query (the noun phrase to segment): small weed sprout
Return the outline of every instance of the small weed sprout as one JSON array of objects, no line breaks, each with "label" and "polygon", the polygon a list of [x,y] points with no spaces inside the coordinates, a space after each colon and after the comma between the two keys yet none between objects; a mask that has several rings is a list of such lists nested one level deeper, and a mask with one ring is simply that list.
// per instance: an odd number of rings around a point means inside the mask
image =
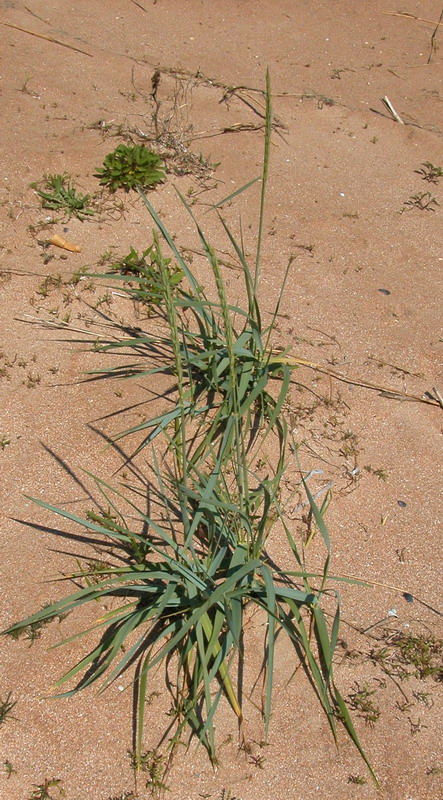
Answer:
[{"label": "small weed sprout", "polygon": [[441,167],[433,165],[432,163],[427,161],[428,162],[422,162],[422,167],[414,172],[421,175],[423,180],[434,184],[438,184],[439,180],[443,175],[443,171]]},{"label": "small weed sprout", "polygon": [[121,144],[112,152],[106,155],[102,168],[97,169],[95,176],[100,178],[100,184],[108,187],[113,192],[122,187],[127,191],[138,188],[143,189],[151,188],[157,184],[164,182],[166,178],[161,159],[157,154],[142,145],[129,146]]},{"label": "small weed sprout", "polygon": [[376,692],[376,690],[370,690],[368,686],[364,683],[361,687],[356,683],[356,691],[349,694],[349,701],[350,705],[365,721],[370,726],[374,725],[378,720],[381,713],[378,707],[375,706],[371,698]]},{"label": "small weed sprout", "polygon": [[11,762],[7,759],[4,762],[4,771],[5,769],[7,779],[9,779],[13,774],[17,774],[17,770],[16,770]]},{"label": "small weed sprout", "polygon": [[0,448],[3,452],[11,443],[11,441],[9,437],[5,435],[1,435],[3,436],[0,436]]},{"label": "small weed sprout", "polygon": [[364,785],[368,782],[366,780],[363,776],[357,775],[350,775],[348,779],[348,783],[356,785]]},{"label": "small weed sprout", "polygon": [[137,798],[133,791],[126,791],[121,794],[117,796],[112,796],[107,799],[109,800],[137,800]]},{"label": "small weed sprout", "polygon": [[28,372],[26,379],[22,383],[26,388],[31,389],[35,388],[37,386],[41,383],[41,376],[37,373]]},{"label": "small weed sprout", "polygon": [[435,211],[435,207],[440,205],[434,196],[429,192],[419,193],[412,195],[403,205],[416,208],[420,210]]},{"label": "small weed sprout", "polygon": [[92,586],[101,582],[105,577],[110,575],[110,567],[107,563],[100,560],[86,560],[83,565],[77,558],[76,561],[78,568],[78,573],[73,574],[71,578],[83,578],[87,586]]},{"label": "small weed sprout", "polygon": [[369,464],[362,467],[365,471],[375,476],[380,480],[384,482],[388,481],[388,474],[386,470],[382,468],[374,468]]},{"label": "small weed sprout", "polygon": [[43,784],[32,784],[35,788],[30,796],[29,800],[56,800],[56,795],[48,790],[54,789],[58,789],[58,797],[64,797],[65,792],[62,786],[62,781],[59,779],[45,779]]},{"label": "small weed sprout", "polygon": [[[24,627],[19,630],[14,631],[9,634],[14,640],[18,640],[23,636],[25,640],[30,641],[30,648],[35,642],[35,641],[41,637],[43,630],[49,623],[55,619],[60,623],[66,618],[67,614],[62,613],[55,617],[48,618],[35,621]],[[50,607],[51,603],[48,603],[43,606],[42,611]]]},{"label": "small weed sprout", "polygon": [[17,720],[11,713],[17,702],[18,701],[11,701],[12,693],[13,692],[9,692],[3,700],[0,696],[0,725],[4,724],[8,719],[13,720]]},{"label": "small weed sprout", "polygon": [[62,277],[59,273],[58,275],[48,275],[42,282],[37,289],[36,293],[42,297],[46,298],[50,294],[50,290],[59,288],[63,285],[63,281]]},{"label": "small weed sprout", "polygon": [[414,722],[411,717],[407,717],[410,725],[410,732],[412,736],[413,736],[425,729],[429,727],[422,722],[420,716],[417,721],[418,722]]},{"label": "small weed sprout", "polygon": [[154,796],[160,793],[168,790],[168,786],[163,781],[167,767],[167,757],[161,754],[156,750],[151,750],[141,754],[138,759],[136,751],[130,751],[131,764],[134,770],[145,773],[147,776],[146,786]]},{"label": "small weed sprout", "polygon": [[431,677],[436,681],[443,681],[443,640],[430,636],[410,636],[403,634],[399,634],[391,643],[397,650],[399,662],[410,668],[409,675],[423,679]]},{"label": "small weed sprout", "polygon": [[413,636],[402,633],[390,634],[388,641],[380,648],[374,648],[369,655],[373,661],[381,665],[386,674],[393,676],[401,680],[405,680],[412,677],[422,679],[431,678],[440,683],[443,679],[443,640],[430,635]]},{"label": "small weed sprout", "polygon": [[50,174],[45,176],[42,182],[35,182],[31,184],[31,188],[33,188],[41,199],[42,207],[48,209],[62,213],[64,219],[68,220],[73,216],[82,221],[95,214],[95,210],[90,206],[91,195],[87,194],[80,194],[70,180],[68,174]]}]

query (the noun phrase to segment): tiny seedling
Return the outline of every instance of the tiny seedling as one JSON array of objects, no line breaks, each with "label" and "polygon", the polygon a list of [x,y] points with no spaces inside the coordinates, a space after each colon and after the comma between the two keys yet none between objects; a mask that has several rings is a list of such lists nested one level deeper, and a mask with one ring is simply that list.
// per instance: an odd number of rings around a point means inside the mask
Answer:
[{"label": "tiny seedling", "polygon": [[382,468],[378,468],[376,469],[372,467],[373,466],[369,464],[364,466],[364,470],[369,473],[374,475],[380,480],[384,482],[388,481],[388,474],[386,470]]},{"label": "tiny seedling", "polygon": [[126,192],[132,189],[146,189],[164,181],[166,177],[160,157],[155,153],[142,145],[129,146],[121,144],[112,152],[106,155],[102,168],[97,168],[95,176],[100,178],[100,185],[106,186],[113,192],[120,188],[124,188]]},{"label": "tiny seedling", "polygon": [[22,381],[23,385],[29,389],[33,389],[41,383],[41,376],[37,373],[28,372],[26,380]]},{"label": "tiny seedling", "polygon": [[432,163],[427,161],[428,162],[423,162],[421,168],[415,171],[416,173],[421,175],[422,179],[434,184],[438,184],[439,178],[443,177],[443,170],[441,167],[433,165]]},{"label": "tiny seedling", "polygon": [[443,680],[443,640],[429,635],[412,636],[400,633],[390,636],[387,643],[380,648],[372,650],[370,656],[374,662],[380,664],[386,673],[401,680],[409,679],[411,677],[422,679],[431,678],[437,682]]},{"label": "tiny seedling", "polygon": [[113,796],[108,798],[108,800],[137,800],[137,798],[133,791],[127,791],[129,792],[124,792],[121,794],[117,796]]},{"label": "tiny seedling", "polygon": [[70,180],[68,175],[64,173],[62,174],[50,174],[45,176],[42,182],[36,182],[31,184],[31,188],[35,189],[42,202],[42,207],[48,209],[62,213],[65,219],[69,219],[73,216],[82,221],[88,217],[93,215],[95,211],[90,205],[91,195],[78,193],[75,187]]},{"label": "tiny seedling", "polygon": [[112,302],[112,298],[113,300],[112,294],[107,291],[95,301],[94,308],[97,309],[104,305],[108,305],[109,306]]},{"label": "tiny seedling", "polygon": [[9,692],[4,699],[0,697],[0,725],[4,724],[7,719],[17,719],[10,714],[18,701],[11,701],[12,692]]},{"label": "tiny seedling", "polygon": [[[35,641],[41,637],[43,628],[50,623],[54,618],[50,619],[45,619],[32,622],[27,626],[18,631],[14,631],[9,634],[13,639],[17,640],[23,636],[26,640],[30,642],[30,648],[34,643]],[[67,614],[60,614],[57,618],[59,623],[63,621],[66,618]],[[45,604],[42,610],[48,607],[49,604]]]},{"label": "tiny seedling", "polygon": [[78,558],[76,561],[78,568],[78,573],[76,573],[71,577],[76,578],[81,577],[89,587],[101,582],[109,574],[110,566],[101,560],[86,560],[83,565]]},{"label": "tiny seedling", "polygon": [[39,286],[35,292],[42,297],[46,298],[50,293],[52,289],[60,288],[63,284],[63,280],[62,275],[59,274],[55,275],[47,275],[46,277]]},{"label": "tiny seedling", "polygon": [[32,784],[35,788],[30,796],[29,800],[55,800],[57,796],[49,791],[51,789],[57,789],[60,797],[64,797],[65,792],[61,785],[62,781],[59,779],[45,779],[44,784]]},{"label": "tiny seedling", "polygon": [[161,792],[168,790],[168,786],[163,781],[167,766],[166,762],[167,760],[166,756],[161,755],[157,750],[151,750],[142,754],[138,757],[136,751],[130,751],[131,764],[134,770],[147,774],[146,786],[150,791],[152,795],[157,795]]},{"label": "tiny seedling", "polygon": [[6,773],[6,777],[9,779],[12,775],[17,773],[17,771],[13,766],[13,765],[10,761],[6,759],[4,762],[4,769]]},{"label": "tiny seedling", "polygon": [[1,436],[0,437],[0,448],[3,452],[7,446],[10,445],[11,441],[7,436],[3,435]]},{"label": "tiny seedling", "polygon": [[74,271],[66,283],[73,286],[77,286],[78,283],[87,276],[88,272],[88,267],[82,267],[75,271]]},{"label": "tiny seedling", "polygon": [[263,769],[265,768],[265,764],[266,758],[262,755],[251,755],[250,758],[250,763],[259,768],[259,769]]},{"label": "tiny seedling", "polygon": [[439,204],[435,197],[429,192],[420,193],[413,195],[406,201],[404,205],[416,208],[422,211],[425,210],[431,211],[435,211],[434,206],[439,206]]},{"label": "tiny seedling", "polygon": [[349,694],[349,701],[351,708],[357,712],[359,716],[363,717],[367,725],[372,726],[379,718],[381,713],[378,707],[374,705],[372,698],[376,691],[377,690],[370,690],[368,686],[364,683],[361,687],[356,683],[356,691]]},{"label": "tiny seedling", "polygon": [[367,782],[365,778],[363,776],[359,775],[350,775],[348,779],[348,783],[356,785],[365,785]]},{"label": "tiny seedling", "polygon": [[429,727],[422,722],[420,716],[417,721],[418,722],[414,722],[411,718],[412,717],[408,717],[408,720],[410,724],[410,731],[412,736],[413,736],[425,729]]},{"label": "tiny seedling", "polygon": [[392,643],[398,650],[398,658],[403,664],[408,665],[413,670],[409,674],[422,679],[430,677],[437,681],[443,680],[443,639],[438,639],[432,636],[408,636],[403,634],[399,634]]},{"label": "tiny seedling", "polygon": [[427,708],[432,708],[434,704],[434,701],[431,694],[429,692],[413,691],[412,693],[417,702],[422,703]]}]

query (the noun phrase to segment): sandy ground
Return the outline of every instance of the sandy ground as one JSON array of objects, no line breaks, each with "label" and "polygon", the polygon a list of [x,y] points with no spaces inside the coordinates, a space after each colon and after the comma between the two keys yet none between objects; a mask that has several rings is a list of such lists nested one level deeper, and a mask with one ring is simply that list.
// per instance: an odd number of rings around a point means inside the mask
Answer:
[{"label": "sandy ground", "polygon": [[[279,317],[278,344],[292,346],[294,355],[346,376],[348,383],[309,368],[298,369],[287,414],[293,424],[304,468],[319,468],[313,489],[332,481],[334,498],[326,516],[333,546],[333,573],[359,575],[373,585],[343,589],[343,623],[335,676],[346,698],[363,689],[380,715],[372,722],[357,708],[356,727],[381,784],[377,791],[350,741],[340,732],[338,751],[306,679],[299,673],[289,682],[294,667],[282,642],[277,653],[275,702],[268,744],[263,746],[263,725],[253,704],[246,708],[246,748],[239,750],[235,720],[223,712],[217,724],[220,764],[214,773],[202,750],[178,751],[166,781],[170,800],[295,800],[387,797],[391,800],[438,800],[441,796],[441,686],[433,679],[394,680],[370,657],[396,633],[441,640],[441,407],[418,400],[441,384],[441,341],[443,180],[428,183],[418,171],[424,162],[443,166],[443,111],[441,2],[406,0],[400,14],[380,0],[361,4],[342,0],[261,0],[257,3],[199,0],[28,1],[4,0],[0,3],[2,129],[0,219],[1,377],[1,629],[59,596],[63,588],[47,581],[76,569],[76,560],[92,553],[80,540],[55,535],[55,518],[26,499],[27,494],[80,512],[94,507],[93,488],[83,468],[109,481],[123,461],[102,439],[140,420],[138,404],[150,400],[145,413],[163,409],[162,385],[82,383],[84,371],[106,363],[77,340],[103,334],[103,314],[128,321],[135,311],[120,297],[85,279],[76,283],[72,274],[86,266],[93,273],[105,252],[122,255],[151,243],[151,224],[141,203],[132,194],[98,198],[98,213],[88,221],[51,222],[31,184],[47,174],[68,173],[83,192],[97,193],[96,169],[120,141],[142,142],[155,133],[155,105],[150,95],[154,70],[159,69],[157,120],[162,150],[168,157],[168,181],[150,197],[182,247],[199,251],[196,234],[176,196],[174,184],[193,201],[193,208],[223,260],[226,283],[233,301],[244,299],[241,276],[223,232],[207,207],[259,175],[263,148],[263,93],[266,68],[270,68],[275,118],[265,232],[262,288],[263,308],[271,313],[289,257],[294,258]],[[0,696],[17,702],[0,729],[0,797],[27,800],[47,780],[62,781],[48,790],[55,799],[63,786],[67,800],[102,800],[151,796],[144,777],[135,785],[128,752],[131,747],[131,698],[115,683],[106,694],[85,693],[69,700],[44,700],[46,690],[83,652],[79,643],[55,650],[48,648],[78,630],[72,617],[48,627],[36,641],[1,639]],[[146,749],[165,754],[168,701],[159,672],[146,727]],[[254,250],[260,190],[255,186],[224,211],[237,230],[241,216],[247,249]],[[55,232],[79,244],[80,254],[45,248],[38,243]],[[246,678],[251,680],[260,664],[260,622],[248,631],[252,654]],[[202,283],[209,280],[204,260],[194,253],[193,267]],[[380,99],[387,96],[404,124],[395,121]],[[389,397],[362,384],[390,387]],[[111,416],[124,407],[134,407],[122,417]],[[297,470],[288,465],[288,487]],[[65,332],[49,325],[67,322]],[[294,530],[302,523],[294,511]],[[140,321],[147,331],[155,321]]]}]

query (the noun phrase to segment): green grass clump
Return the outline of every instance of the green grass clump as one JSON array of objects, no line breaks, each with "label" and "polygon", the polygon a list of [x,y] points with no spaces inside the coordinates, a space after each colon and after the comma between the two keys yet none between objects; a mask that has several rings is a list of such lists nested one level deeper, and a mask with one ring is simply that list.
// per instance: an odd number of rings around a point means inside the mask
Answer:
[{"label": "green grass clump", "polygon": [[44,208],[63,213],[64,219],[69,220],[73,216],[82,221],[95,214],[95,210],[90,206],[91,195],[87,194],[80,194],[70,180],[68,174],[50,174],[45,177],[42,183],[35,182],[30,186],[35,189],[42,202],[42,207]]},{"label": "green grass clump", "polygon": [[95,175],[100,178],[100,184],[106,186],[113,192],[123,187],[126,191],[139,188],[146,189],[164,181],[166,177],[160,157],[155,153],[142,145],[129,146],[121,144],[112,152],[106,155],[102,168],[97,169]]},{"label": "green grass clump", "polygon": [[[246,608],[253,606],[265,616],[262,675],[264,686],[262,711],[266,737],[271,721],[276,637],[286,637],[289,656],[302,663],[336,740],[339,718],[367,764],[346,704],[334,681],[333,662],[340,622],[340,595],[329,586],[330,541],[321,510],[317,508],[306,481],[301,477],[324,554],[323,569],[312,574],[305,562],[305,548],[299,549],[282,507],[280,485],[288,460],[295,457],[282,409],[288,394],[292,368],[286,352],[273,353],[272,336],[284,286],[268,326],[263,324],[258,295],[265,196],[271,135],[270,87],[268,82],[264,164],[255,262],[250,268],[243,246],[220,216],[224,230],[243,267],[247,303],[243,307],[229,303],[217,257],[185,200],[181,199],[194,222],[214,281],[215,299],[209,299],[181,255],[173,238],[142,191],[138,190],[157,228],[149,258],[160,276],[164,336],[139,334],[101,345],[102,352],[131,352],[132,362],[119,367],[96,370],[93,377],[154,377],[161,372],[171,378],[167,409],[158,416],[123,432],[117,437],[137,435],[140,440],[136,452],[148,448],[150,471],[139,487],[125,481],[123,489],[115,489],[96,476],[91,476],[108,510],[103,516],[89,513],[84,517],[41,501],[34,502],[125,552],[123,562],[77,573],[70,578],[90,577],[86,586],[9,628],[9,635],[39,621],[76,610],[84,604],[113,598],[119,603],[97,619],[94,627],[79,631],[72,639],[98,632],[97,642],[56,684],[57,691],[74,679],[74,687],[58,696],[68,696],[101,680],[102,690],[132,667],[137,711],[135,767],[143,768],[143,727],[151,677],[160,663],[164,666],[166,686],[171,694],[175,729],[170,748],[187,734],[205,747],[214,765],[217,761],[214,719],[223,696],[240,724],[243,719],[241,676],[247,655],[243,639]],[[188,285],[172,287],[159,236],[170,249]],[[273,563],[268,554],[268,544],[276,528],[288,547],[283,566]],[[321,606],[327,592],[329,612],[335,601],[331,626]],[[139,285],[133,290],[138,298],[143,289]]]}]

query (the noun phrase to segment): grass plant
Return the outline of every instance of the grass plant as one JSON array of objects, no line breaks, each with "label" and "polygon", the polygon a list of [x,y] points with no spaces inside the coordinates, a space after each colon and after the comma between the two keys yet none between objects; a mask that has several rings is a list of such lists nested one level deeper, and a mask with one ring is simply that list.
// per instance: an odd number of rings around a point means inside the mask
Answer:
[{"label": "grass plant", "polygon": [[[168,411],[118,434],[140,438],[136,453],[148,448],[152,473],[145,477],[152,512],[146,511],[146,494],[128,482],[118,490],[98,477],[90,475],[108,510],[105,516],[80,516],[37,499],[35,503],[122,549],[130,556],[120,565],[93,571],[86,586],[9,628],[9,634],[96,601],[114,598],[119,602],[95,621],[98,643],[55,684],[59,696],[68,696],[101,680],[102,691],[131,666],[134,670],[137,713],[135,767],[143,767],[143,727],[150,678],[157,665],[164,664],[166,683],[172,695],[176,727],[170,743],[171,748],[188,733],[205,747],[214,765],[217,759],[214,720],[223,696],[241,726],[243,718],[242,691],[238,683],[246,657],[243,640],[246,607],[255,606],[264,614],[267,623],[263,643],[263,718],[266,738],[271,720],[276,636],[286,636],[289,654],[302,663],[336,740],[339,718],[373,774],[355,732],[348,708],[334,681],[333,662],[340,622],[340,597],[329,585],[330,541],[321,510],[316,506],[306,481],[301,479],[318,532],[316,541],[324,550],[323,570],[311,573],[286,519],[280,496],[280,481],[292,451],[288,428],[282,410],[289,389],[291,369],[286,352],[272,353],[272,334],[284,287],[269,325],[263,325],[259,299],[262,237],[271,134],[271,97],[268,77],[264,164],[256,252],[250,268],[243,246],[220,215],[221,224],[243,268],[247,307],[230,305],[216,254],[184,198],[180,198],[195,224],[214,281],[216,300],[210,300],[182,257],[171,235],[141,189],[140,195],[157,228],[149,257],[158,270],[163,297],[164,336],[156,337],[142,334],[102,345],[102,352],[132,352],[132,362],[117,368],[100,368],[92,377],[152,377],[161,372],[171,377]],[[269,540],[275,529],[285,538],[292,566],[281,568],[268,555]],[[169,248],[187,282],[187,288],[171,284],[159,236]],[[327,596],[328,612],[335,603],[331,627],[321,605]],[[65,644],[91,633],[91,627],[60,643]],[[75,681],[74,689],[60,692],[68,681]],[[122,505],[130,506],[130,517],[119,510]],[[272,465],[266,456],[266,448],[272,448]],[[86,578],[84,569],[73,577]]]},{"label": "grass plant", "polygon": [[95,214],[95,210],[90,205],[91,195],[79,193],[66,173],[61,174],[52,174],[46,175],[42,182],[36,182],[30,185],[32,186],[41,200],[43,208],[48,209],[62,213],[64,219],[68,220],[73,216],[82,221]]}]

